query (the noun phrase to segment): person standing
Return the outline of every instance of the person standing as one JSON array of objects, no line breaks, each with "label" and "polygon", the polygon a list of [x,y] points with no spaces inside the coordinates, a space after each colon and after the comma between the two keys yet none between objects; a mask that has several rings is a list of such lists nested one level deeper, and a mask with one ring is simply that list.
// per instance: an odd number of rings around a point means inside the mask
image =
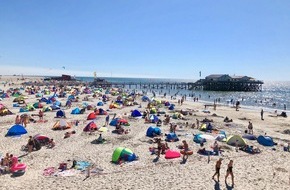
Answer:
[{"label": "person standing", "polygon": [[261,110],[261,120],[264,120],[263,116],[264,112],[262,108]]},{"label": "person standing", "polygon": [[223,158],[222,160],[222,158],[218,158],[220,159],[216,162],[215,169],[215,173],[212,177],[213,180],[216,175],[217,175],[218,182],[219,182],[220,172],[220,170]]},{"label": "person standing", "polygon": [[248,132],[249,134],[253,134],[253,125],[251,121],[249,121],[248,128],[249,131]]},{"label": "person standing", "polygon": [[239,107],[240,103],[238,100],[236,103],[236,111],[239,111]]},{"label": "person standing", "polygon": [[108,126],[110,118],[109,113],[106,117],[105,122],[105,126]]},{"label": "person standing", "polygon": [[230,160],[229,164],[228,165],[227,172],[226,170],[225,182],[227,185],[227,178],[230,174],[231,175],[232,181],[232,186],[234,186],[234,182],[233,167],[233,160]]}]

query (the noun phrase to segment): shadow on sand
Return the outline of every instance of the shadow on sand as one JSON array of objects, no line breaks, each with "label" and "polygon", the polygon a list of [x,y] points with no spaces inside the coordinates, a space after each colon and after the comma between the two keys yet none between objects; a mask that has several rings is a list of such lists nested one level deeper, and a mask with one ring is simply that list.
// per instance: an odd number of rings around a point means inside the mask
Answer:
[{"label": "shadow on sand", "polygon": [[153,160],[154,163],[158,162],[159,158],[158,156],[154,159]]},{"label": "shadow on sand", "polygon": [[214,190],[221,190],[220,187],[220,185],[218,181],[214,180],[215,182],[214,186]]},{"label": "shadow on sand", "polygon": [[225,182],[226,186],[226,189],[228,190],[232,190],[234,188],[232,184],[232,186],[230,186],[226,183]]}]

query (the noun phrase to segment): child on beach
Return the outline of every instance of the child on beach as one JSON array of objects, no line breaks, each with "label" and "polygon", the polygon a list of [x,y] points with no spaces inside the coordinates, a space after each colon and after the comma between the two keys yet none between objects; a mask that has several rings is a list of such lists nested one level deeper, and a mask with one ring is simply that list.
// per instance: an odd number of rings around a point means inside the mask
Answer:
[{"label": "child on beach", "polygon": [[249,134],[253,134],[253,125],[251,121],[249,121],[248,128],[249,131],[248,132]]}]

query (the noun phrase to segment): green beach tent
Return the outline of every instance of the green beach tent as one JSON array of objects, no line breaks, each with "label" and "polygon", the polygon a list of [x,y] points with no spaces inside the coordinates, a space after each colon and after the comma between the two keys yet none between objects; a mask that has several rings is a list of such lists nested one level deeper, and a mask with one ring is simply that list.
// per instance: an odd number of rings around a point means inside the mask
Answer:
[{"label": "green beach tent", "polygon": [[241,136],[237,135],[231,135],[233,136],[229,136],[226,141],[229,145],[241,147],[246,145],[246,142]]},{"label": "green beach tent", "polygon": [[117,163],[121,160],[128,161],[134,161],[136,158],[136,156],[130,149],[122,147],[119,147],[115,149],[112,156],[112,162]]}]

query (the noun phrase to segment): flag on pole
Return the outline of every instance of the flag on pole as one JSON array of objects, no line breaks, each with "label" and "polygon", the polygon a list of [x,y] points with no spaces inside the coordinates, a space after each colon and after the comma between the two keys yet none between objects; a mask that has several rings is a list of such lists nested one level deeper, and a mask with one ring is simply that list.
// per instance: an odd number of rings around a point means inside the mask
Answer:
[{"label": "flag on pole", "polygon": [[200,70],[199,75],[201,78],[201,72]]}]

